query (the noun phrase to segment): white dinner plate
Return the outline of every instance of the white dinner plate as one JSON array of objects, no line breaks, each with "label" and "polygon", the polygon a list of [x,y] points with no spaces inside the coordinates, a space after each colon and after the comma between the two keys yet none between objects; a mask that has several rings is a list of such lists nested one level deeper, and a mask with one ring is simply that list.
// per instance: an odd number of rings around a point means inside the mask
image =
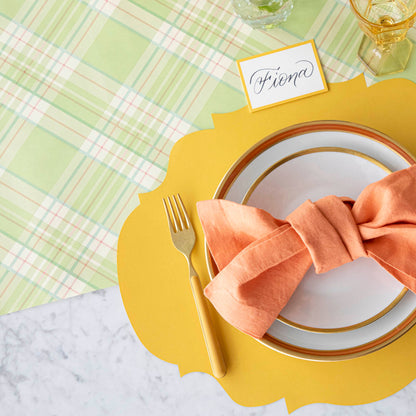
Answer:
[{"label": "white dinner plate", "polygon": [[[322,121],[293,126],[259,142],[247,152],[233,165],[220,184],[214,197],[221,198],[265,209],[277,218],[283,219],[306,199],[316,200],[327,195],[347,196],[355,199],[367,185],[381,179],[390,172],[405,168],[414,162],[411,156],[381,133],[352,123]],[[416,295],[409,291],[372,259],[362,258],[320,275],[315,274],[313,266],[307,273],[287,305],[261,341],[270,347],[285,353],[303,358],[319,360],[336,360],[350,358],[368,353],[391,342],[411,327],[416,321]],[[209,260],[212,278],[214,273]]]}]

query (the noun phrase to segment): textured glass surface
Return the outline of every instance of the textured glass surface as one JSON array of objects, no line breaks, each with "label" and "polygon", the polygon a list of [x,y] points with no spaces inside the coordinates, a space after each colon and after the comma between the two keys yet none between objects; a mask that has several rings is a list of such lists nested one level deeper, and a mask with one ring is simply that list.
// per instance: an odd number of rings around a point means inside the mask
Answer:
[{"label": "textured glass surface", "polygon": [[293,8],[293,0],[233,0],[232,2],[236,13],[249,25],[255,28],[269,29],[277,26],[286,20]]},{"label": "textured glass surface", "polygon": [[403,71],[406,67],[412,50],[412,44],[406,37],[408,29],[414,24],[416,17],[416,0],[350,0],[351,7],[358,19],[359,25],[364,32],[364,36],[358,51],[358,56],[375,75],[383,75],[395,73]]}]

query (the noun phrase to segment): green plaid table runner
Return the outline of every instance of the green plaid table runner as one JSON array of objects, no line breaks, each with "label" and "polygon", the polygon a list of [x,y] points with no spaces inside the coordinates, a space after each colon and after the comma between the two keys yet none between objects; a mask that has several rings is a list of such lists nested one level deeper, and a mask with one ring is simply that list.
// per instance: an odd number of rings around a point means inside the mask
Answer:
[{"label": "green plaid table runner", "polygon": [[[1,228],[0,313],[7,313],[117,284],[116,263],[116,247],[118,233],[126,217],[138,203],[137,193],[154,189],[164,178],[171,148],[178,139],[192,131],[211,127],[211,113],[229,112],[246,105],[235,60],[313,38],[317,45],[328,82],[341,82],[356,76],[364,70],[355,56],[361,34],[345,0],[296,0],[294,12],[282,27],[268,32],[253,30],[234,15],[229,1],[107,0],[0,0],[0,216]],[[399,75],[416,81],[416,52],[408,69]],[[410,38],[415,42],[416,34],[412,28]],[[373,77],[367,76],[368,83],[376,82]]]}]

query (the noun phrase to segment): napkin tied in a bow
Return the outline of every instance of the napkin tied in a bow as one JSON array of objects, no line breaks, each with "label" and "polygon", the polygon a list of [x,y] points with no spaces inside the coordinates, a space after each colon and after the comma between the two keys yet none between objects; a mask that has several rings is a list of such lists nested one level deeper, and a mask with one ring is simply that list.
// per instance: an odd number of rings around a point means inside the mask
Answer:
[{"label": "napkin tied in a bow", "polygon": [[310,266],[314,264],[316,273],[323,273],[360,257],[371,257],[405,286],[416,293],[416,164],[408,168],[391,174],[381,180],[366,187],[356,201],[331,195],[314,202],[307,200],[290,214],[284,221],[275,218],[263,210],[224,200],[213,200],[198,202],[197,207],[209,249],[219,271],[217,275],[205,289],[205,294],[220,314],[231,324],[242,331],[257,338],[261,338],[287,303]]}]

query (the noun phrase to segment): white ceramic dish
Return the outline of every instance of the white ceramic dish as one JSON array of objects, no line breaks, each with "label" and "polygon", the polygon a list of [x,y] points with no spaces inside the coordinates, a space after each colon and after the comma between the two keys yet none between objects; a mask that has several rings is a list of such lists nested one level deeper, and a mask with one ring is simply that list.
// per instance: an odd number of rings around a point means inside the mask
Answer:
[{"label": "white ceramic dish", "polygon": [[[291,127],[259,142],[236,162],[224,178],[217,191],[215,197],[255,206],[266,210],[276,217],[283,219],[294,209],[307,199],[315,200],[331,194],[356,198],[365,186],[384,177],[390,172],[408,167],[414,161],[409,155],[381,133],[349,123],[337,122],[315,122]],[[270,347],[291,355],[316,360],[336,360],[350,358],[370,352],[394,340],[414,324],[416,317],[416,295],[407,290],[394,278],[371,259],[362,258],[321,275],[316,275],[312,266],[289,302],[262,341]]]},{"label": "white ceramic dish", "polygon": [[[291,299],[280,315],[281,320],[290,325],[316,332],[332,332],[349,330],[370,323],[392,308],[405,293],[403,286],[373,260],[362,258],[321,275],[317,275],[312,266]],[[337,147],[320,147],[313,149],[307,149],[307,153],[301,151],[282,163],[260,174],[255,185],[249,189],[250,196],[243,199],[249,205],[264,209],[276,217],[283,219],[293,210],[307,199],[314,201],[327,195],[348,196],[355,199],[366,185],[381,179],[389,173],[375,161],[366,156]],[[233,186],[244,186],[237,180]]]}]

